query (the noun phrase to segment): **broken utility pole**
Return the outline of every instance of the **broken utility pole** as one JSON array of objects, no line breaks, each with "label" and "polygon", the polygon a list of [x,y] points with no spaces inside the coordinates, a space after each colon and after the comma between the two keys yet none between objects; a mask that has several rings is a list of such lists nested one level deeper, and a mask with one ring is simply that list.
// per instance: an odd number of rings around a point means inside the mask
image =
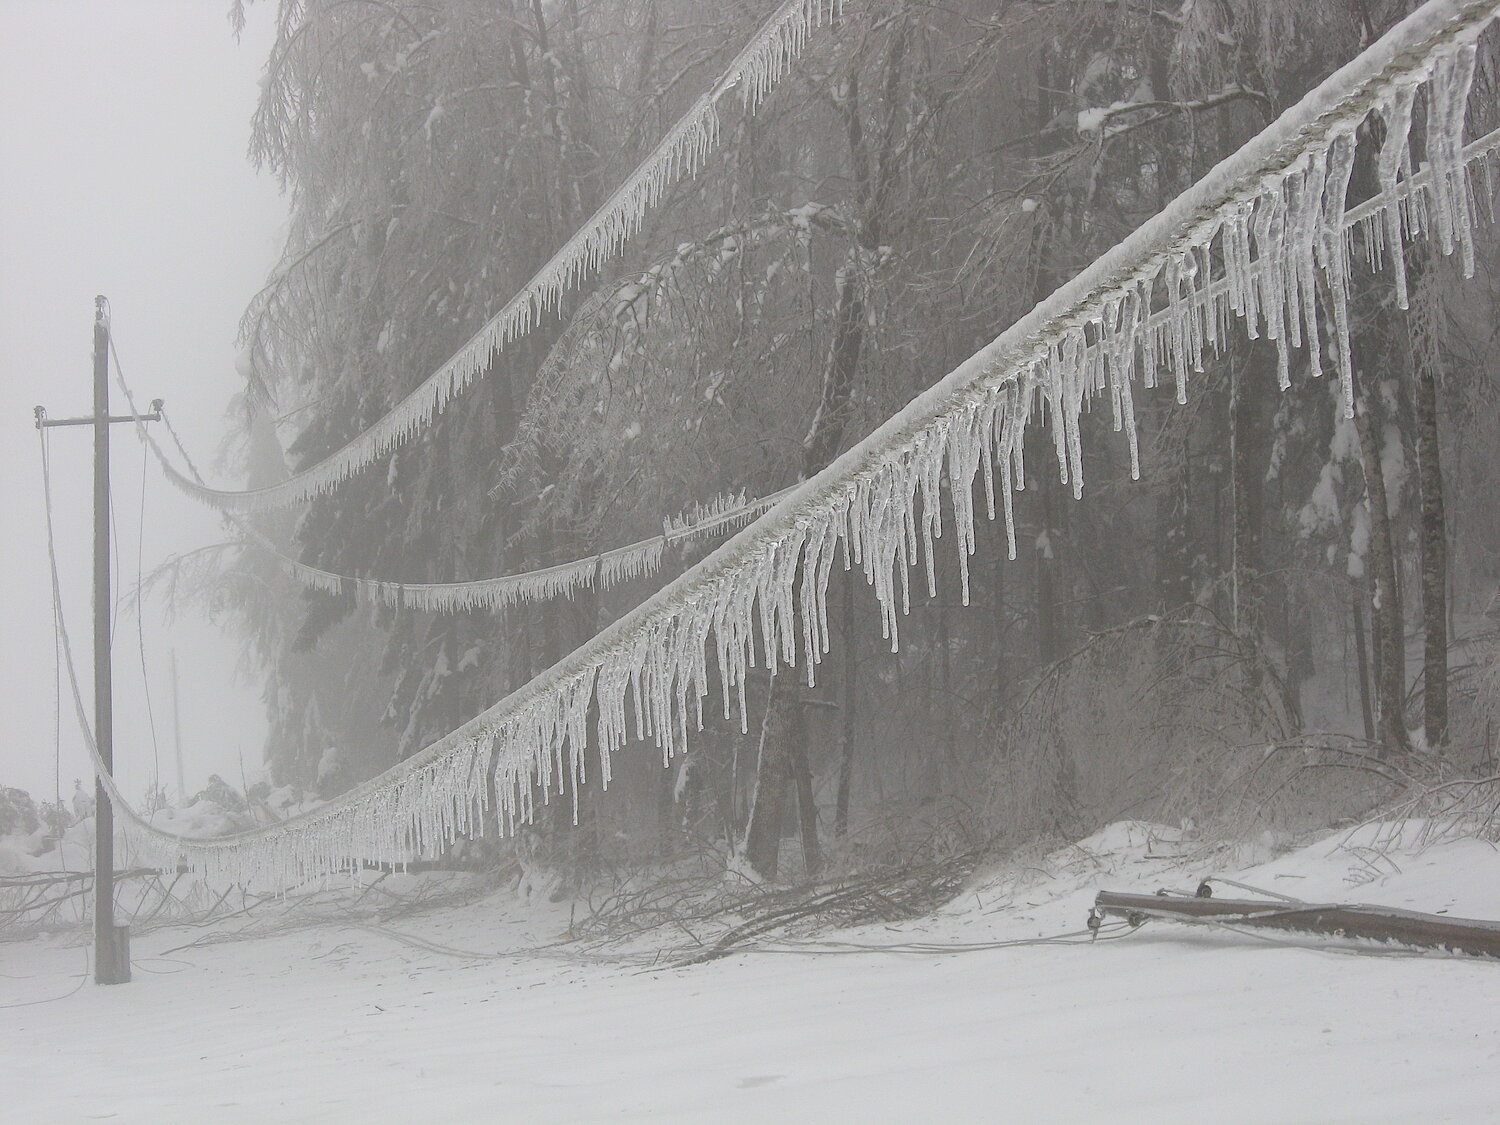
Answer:
[{"label": "broken utility pole", "polygon": [[1088,923],[1094,931],[1106,915],[1122,916],[1134,926],[1150,918],[1240,928],[1277,930],[1396,943],[1420,949],[1440,949],[1455,953],[1500,958],[1500,921],[1453,918],[1388,907],[1358,904],[1312,904],[1289,900],[1273,901],[1212,898],[1206,881],[1194,897],[1164,894],[1148,895],[1099,891]]}]

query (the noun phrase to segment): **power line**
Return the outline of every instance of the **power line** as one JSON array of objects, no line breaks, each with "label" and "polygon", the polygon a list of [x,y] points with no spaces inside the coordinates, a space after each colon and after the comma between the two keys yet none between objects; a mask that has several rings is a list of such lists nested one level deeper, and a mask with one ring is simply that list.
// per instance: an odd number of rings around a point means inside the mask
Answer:
[{"label": "power line", "polygon": [[708,88],[586,222],[496,314],[448,360],[365,431],[316,464],[275,485],[243,490],[213,489],[163,464],[172,482],[197,499],[221,510],[251,511],[283,506],[325,493],[418,432],[486,370],[493,355],[526,334],[584,278],[610,260],[639,229],[646,215],[679,179],[695,175],[717,143],[719,127],[717,104],[736,89],[748,112],[754,112],[788,70],[814,28],[833,22],[841,12],[843,0],[785,0]]},{"label": "power line", "polygon": [[161,790],[158,733],[152,700],[144,639],[143,609],[142,605],[143,557],[148,459],[148,449],[143,445],[137,537],[137,565],[135,607],[139,658],[142,676],[143,694],[150,728],[153,756],[152,788],[154,801]]},{"label": "power line", "polygon": [[[495,609],[567,595],[580,588],[604,589],[657,571],[668,545],[688,549],[705,539],[734,531],[773,506],[793,490],[793,486],[756,499],[730,498],[711,503],[680,519],[665,518],[661,535],[558,564],[509,575],[449,582],[416,583],[344,574],[312,566],[286,555],[267,537],[232,512],[223,513],[253,547],[271,556],[288,576],[308,588],[330,593],[348,593],[372,604],[438,613],[464,612],[479,607]],[[157,408],[159,414],[188,472],[198,481],[203,479],[164,406]],[[134,396],[116,354],[116,380],[132,411],[139,415]],[[139,438],[162,459],[164,454],[141,422],[136,425]]]}]

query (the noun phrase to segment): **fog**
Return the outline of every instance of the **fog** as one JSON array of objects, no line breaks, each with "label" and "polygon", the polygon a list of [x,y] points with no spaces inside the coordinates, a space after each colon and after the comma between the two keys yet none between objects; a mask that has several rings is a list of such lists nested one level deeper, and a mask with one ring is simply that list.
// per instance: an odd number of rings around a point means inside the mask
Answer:
[{"label": "fog", "polygon": [[[160,397],[198,462],[212,464],[227,424],[224,410],[237,388],[235,341],[238,317],[272,265],[285,208],[273,178],[254,172],[245,155],[260,66],[268,50],[271,12],[255,8],[243,39],[236,43],[224,3],[158,0],[122,4],[101,0],[0,0],[0,282],[0,483],[7,515],[0,560],[6,591],[0,674],[0,781],[50,800],[56,779],[65,798],[88,769],[64,678],[60,760],[54,757],[54,658],[40,463],[32,407],[41,404],[54,419],[89,413],[93,297],[109,297],[119,357],[129,381],[144,399]],[[264,727],[256,684],[236,674],[237,639],[198,609],[153,598],[140,613],[121,602],[114,639],[117,771],[127,793],[142,793],[156,772],[173,789],[170,653],[177,654],[186,781],[191,792],[213,771],[234,778],[259,762]],[[227,538],[217,518],[172,491],[154,466],[147,466],[142,538],[142,450],[130,426],[113,429],[117,592],[170,556]],[[92,442],[88,428],[51,430],[54,503],[64,606],[86,698],[91,683],[90,580]]]}]

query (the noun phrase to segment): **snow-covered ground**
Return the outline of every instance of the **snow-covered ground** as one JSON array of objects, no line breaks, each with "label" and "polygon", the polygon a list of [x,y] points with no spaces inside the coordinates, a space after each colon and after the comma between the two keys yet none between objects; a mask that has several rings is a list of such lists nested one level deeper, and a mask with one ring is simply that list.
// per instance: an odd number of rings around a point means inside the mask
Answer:
[{"label": "snow-covered ground", "polygon": [[169,928],[136,937],[134,983],[111,989],[81,984],[85,950],[57,939],[0,944],[0,1006],[0,1041],[0,1120],[8,1122],[819,1122],[1219,1121],[1224,1122],[1486,1122],[1500,1120],[1500,963],[1444,955],[1368,954],[1155,922],[1118,940],[918,954],[871,951],[865,947],[903,943],[983,943],[1079,931],[1096,890],[1192,889],[1201,875],[1218,874],[1305,899],[1375,902],[1470,917],[1500,917],[1500,851],[1468,838],[1418,845],[1416,824],[1337,833],[1285,856],[1212,854],[1127,823],[1019,870],[991,875],[934,917],[780,944],[683,970],[596,961],[557,945],[567,908],[528,909],[508,895],[412,915],[383,927],[335,921],[256,938],[205,944],[213,930]]}]

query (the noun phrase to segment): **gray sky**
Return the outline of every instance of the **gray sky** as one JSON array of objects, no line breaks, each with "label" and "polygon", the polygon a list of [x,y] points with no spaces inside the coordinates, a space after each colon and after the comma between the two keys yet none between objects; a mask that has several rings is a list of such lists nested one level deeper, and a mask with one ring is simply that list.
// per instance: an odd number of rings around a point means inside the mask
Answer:
[{"label": "gray sky", "polygon": [[[112,305],[115,340],[126,375],[141,399],[162,397],[196,461],[210,466],[226,428],[225,407],[239,385],[235,367],[237,319],[273,265],[285,208],[272,178],[255,173],[245,155],[260,69],[269,48],[274,2],[254,4],[243,41],[234,40],[224,0],[0,0],[0,496],[4,513],[0,568],[5,593],[0,621],[0,782],[50,798],[54,773],[53,638],[38,446],[31,407],[42,403],[53,417],[84,415],[91,409],[91,326],[94,294],[106,294]],[[144,793],[156,758],[142,688],[142,648],[156,721],[161,777],[174,788],[169,651],[177,651],[187,786],[195,791],[212,771],[238,781],[241,754],[248,770],[258,766],[265,729],[257,685],[234,676],[240,646],[226,628],[187,608],[171,621],[161,600],[147,602],[139,635],[133,610],[121,609],[115,633],[117,771],[128,794]],[[142,453],[130,426],[112,430],[120,571],[133,582],[139,541],[146,570],[175,553],[227,538],[217,519],[171,489],[153,466],[145,474],[145,536],[139,537]],[[54,499],[67,616],[82,681],[90,685],[91,433],[82,428],[51,431]],[[64,681],[61,770],[63,796],[88,772]]]}]

